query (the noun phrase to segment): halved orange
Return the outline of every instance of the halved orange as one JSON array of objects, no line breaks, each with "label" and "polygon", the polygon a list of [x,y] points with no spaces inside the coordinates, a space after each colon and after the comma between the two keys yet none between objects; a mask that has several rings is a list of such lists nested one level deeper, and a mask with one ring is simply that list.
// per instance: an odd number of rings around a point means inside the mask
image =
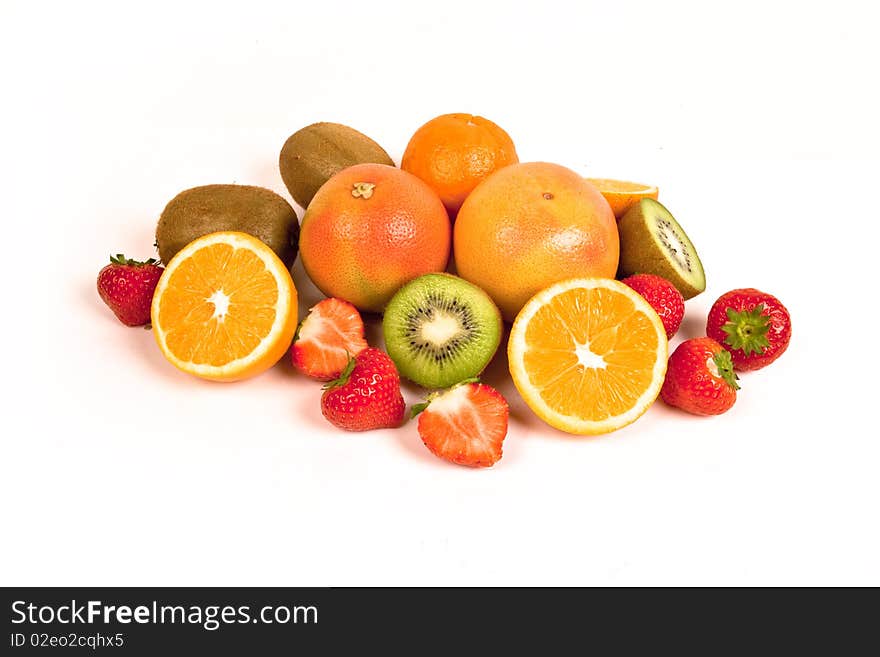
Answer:
[{"label": "halved orange", "polygon": [[216,232],[196,239],[176,254],[168,264],[155,290],[151,310],[152,328],[161,351],[172,364],[184,372],[208,379],[222,381],[238,380],[259,374],[275,364],[289,348],[297,323],[297,293],[288,269],[269,247],[253,236],[239,232]]},{"label": "halved orange", "polygon": [[553,427],[573,434],[590,435],[610,432],[632,423],[642,415],[658,396],[666,373],[668,345],[664,327],[657,313],[638,293],[618,281],[602,278],[581,278],[553,284],[530,299],[518,315],[512,327],[508,345],[509,366],[514,383],[525,401],[538,416]]},{"label": "halved orange", "polygon": [[598,178],[586,178],[586,180],[598,188],[610,205],[615,216],[619,220],[628,209],[642,198],[650,198],[657,200],[659,193],[658,187],[632,182]]}]

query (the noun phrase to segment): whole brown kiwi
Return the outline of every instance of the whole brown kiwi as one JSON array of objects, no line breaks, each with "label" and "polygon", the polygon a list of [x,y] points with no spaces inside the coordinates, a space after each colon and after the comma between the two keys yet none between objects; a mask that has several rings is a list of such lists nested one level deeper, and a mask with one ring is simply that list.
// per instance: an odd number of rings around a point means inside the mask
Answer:
[{"label": "whole brown kiwi", "polygon": [[297,256],[299,226],[296,213],[286,200],[270,190],[255,186],[216,184],[191,188],[180,193],[169,202],[160,216],[156,231],[156,244],[162,261],[168,263],[174,255],[190,242],[201,236],[218,231],[241,231],[258,238],[271,248],[289,268]]},{"label": "whole brown kiwi", "polygon": [[363,163],[375,163],[394,166],[394,162],[383,148],[373,140],[353,128],[337,123],[321,122],[304,127],[289,137],[282,148],[279,159],[281,176],[291,195],[300,206],[306,208],[320,187],[331,177],[344,168]]}]

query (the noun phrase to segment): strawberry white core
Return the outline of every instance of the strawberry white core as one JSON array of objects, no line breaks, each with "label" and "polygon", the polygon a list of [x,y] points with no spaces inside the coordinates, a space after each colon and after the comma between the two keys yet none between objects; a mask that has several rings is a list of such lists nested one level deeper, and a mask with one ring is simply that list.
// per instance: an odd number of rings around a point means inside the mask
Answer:
[{"label": "strawberry white core", "polygon": [[216,319],[219,321],[223,321],[228,311],[230,303],[230,297],[221,290],[216,290],[211,296],[207,298],[207,301],[213,304],[214,308],[212,319]]},{"label": "strawberry white core", "polygon": [[435,312],[432,318],[421,325],[420,329],[422,338],[427,341],[438,346],[442,346],[449,342],[461,334],[463,329],[457,316],[444,312]]},{"label": "strawberry white core", "polygon": [[604,358],[600,355],[592,351],[588,342],[583,344],[575,343],[575,353],[577,357],[579,365],[585,368],[596,369],[606,369],[607,364]]},{"label": "strawberry white core", "polygon": [[324,318],[319,316],[315,313],[312,313],[303,321],[299,329],[299,340],[306,341],[314,341],[324,344],[320,339],[327,330],[333,327],[326,327]]},{"label": "strawberry white core", "polygon": [[430,411],[432,412],[450,415],[455,415],[464,407],[470,404],[468,397],[469,385],[462,385],[440,395],[429,404]]}]

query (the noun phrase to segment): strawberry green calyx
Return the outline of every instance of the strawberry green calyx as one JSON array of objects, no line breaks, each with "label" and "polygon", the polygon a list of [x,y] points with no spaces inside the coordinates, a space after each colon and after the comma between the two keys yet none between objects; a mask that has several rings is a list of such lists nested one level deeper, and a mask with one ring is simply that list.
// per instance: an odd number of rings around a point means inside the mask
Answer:
[{"label": "strawberry green calyx", "polygon": [[410,418],[414,418],[422,412],[439,396],[461,386],[481,382],[477,376],[472,378],[466,379],[456,384],[447,390],[434,392],[428,395],[425,402],[413,405],[411,411]]},{"label": "strawberry green calyx", "polygon": [[337,378],[325,384],[322,389],[325,390],[329,390],[347,384],[356,365],[356,359],[350,356],[346,366]]},{"label": "strawberry green calyx", "polygon": [[417,416],[427,408],[433,400],[440,393],[433,393],[427,397],[425,402],[414,404],[411,409],[410,416],[411,419]]},{"label": "strawberry green calyx", "polygon": [[115,256],[111,255],[110,258],[110,263],[112,264],[130,266],[143,266],[160,264],[158,259],[150,258],[145,261],[139,261],[127,258],[122,254],[116,254]]},{"label": "strawberry green calyx", "polygon": [[770,325],[770,317],[764,314],[765,304],[759,304],[750,310],[736,311],[732,308],[727,308],[726,312],[728,320],[721,328],[726,335],[725,343],[733,349],[741,349],[746,356],[753,353],[761,354],[770,345],[767,335]]},{"label": "strawberry green calyx", "polygon": [[718,372],[718,376],[724,380],[729,386],[735,390],[741,389],[737,382],[738,378],[733,369],[733,364],[730,353],[726,350],[721,349],[713,355],[713,360]]}]

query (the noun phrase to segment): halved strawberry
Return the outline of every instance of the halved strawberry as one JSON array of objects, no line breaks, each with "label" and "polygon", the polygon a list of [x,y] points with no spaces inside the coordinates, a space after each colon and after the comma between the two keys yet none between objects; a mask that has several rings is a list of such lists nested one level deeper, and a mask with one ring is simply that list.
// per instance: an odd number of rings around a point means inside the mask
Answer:
[{"label": "halved strawberry", "polygon": [[490,467],[502,457],[502,444],[507,434],[508,422],[508,404],[501,394],[489,386],[468,380],[444,392],[432,394],[425,404],[414,406],[413,413],[419,414],[418,431],[426,447],[437,456],[457,464],[478,467]]},{"label": "halved strawberry", "polygon": [[331,380],[337,378],[352,358],[368,347],[364,337],[364,325],[358,310],[351,304],[338,298],[329,298],[321,301],[313,307],[298,328],[291,351],[293,365],[307,375],[320,380]]}]

